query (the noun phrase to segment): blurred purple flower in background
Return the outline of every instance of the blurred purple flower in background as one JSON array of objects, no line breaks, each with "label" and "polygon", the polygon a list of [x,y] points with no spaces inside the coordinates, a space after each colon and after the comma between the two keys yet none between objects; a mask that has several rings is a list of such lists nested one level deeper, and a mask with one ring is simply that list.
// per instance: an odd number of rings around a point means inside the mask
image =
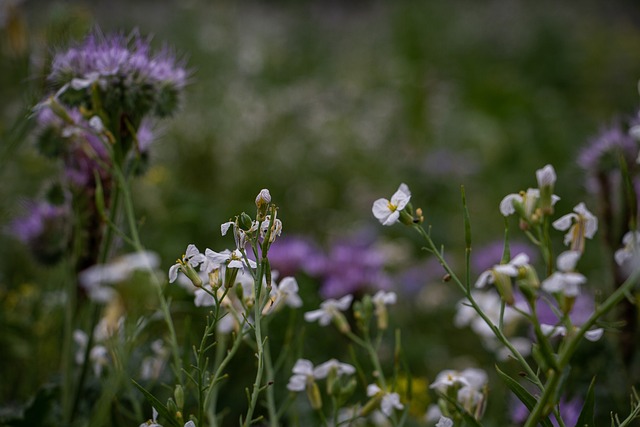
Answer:
[{"label": "blurred purple flower in background", "polygon": [[[569,401],[564,398],[561,399],[559,403],[560,409],[560,413],[565,425],[570,426],[575,426],[578,421],[579,416],[583,406],[583,400],[577,397]],[[511,418],[513,422],[520,425],[525,422],[530,412],[520,400],[514,398],[511,408]],[[551,417],[551,423],[556,427],[560,425],[553,414]]]},{"label": "blurred purple flower in background", "polygon": [[33,201],[25,204],[29,212],[26,216],[14,220],[9,225],[7,232],[15,237],[29,247],[36,257],[41,261],[48,264],[57,261],[67,246],[70,216],[70,209],[65,205],[56,205],[43,201]]},{"label": "blurred purple flower in background", "polygon": [[269,259],[272,270],[278,271],[281,277],[294,276],[301,272],[305,273],[311,276],[316,276],[320,274],[325,263],[324,255],[320,248],[310,239],[302,236],[286,236],[275,241],[271,246],[269,250]]},{"label": "blurred purple flower in background", "polygon": [[338,297],[367,289],[374,290],[385,290],[390,288],[393,283],[388,273],[384,271],[386,257],[384,253],[373,245],[374,239],[358,236],[337,242],[330,249],[325,261],[324,267],[321,273],[323,284],[320,292],[323,298]]}]

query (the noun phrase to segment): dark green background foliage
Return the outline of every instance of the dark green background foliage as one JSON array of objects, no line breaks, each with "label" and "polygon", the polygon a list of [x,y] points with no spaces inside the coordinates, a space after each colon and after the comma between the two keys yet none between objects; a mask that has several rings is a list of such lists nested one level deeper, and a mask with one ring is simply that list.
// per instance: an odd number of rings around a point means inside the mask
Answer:
[{"label": "dark green background foliage", "polygon": [[[228,2],[196,0],[150,1],[26,1],[16,9],[15,22],[2,28],[0,59],[0,221],[5,227],[25,210],[24,200],[42,195],[43,185],[58,168],[34,150],[29,109],[47,93],[46,72],[52,53],[93,29],[153,34],[156,47],[169,43],[192,71],[180,111],[160,125],[147,172],[134,187],[143,243],[161,255],[165,272],[189,242],[219,251],[232,243],[219,235],[219,225],[240,211],[253,209],[253,199],[261,188],[269,188],[284,224],[284,234],[307,234],[323,244],[366,228],[387,237],[413,239],[399,227],[383,230],[371,215],[371,202],[378,197],[389,197],[403,181],[412,188],[414,205],[422,207],[436,241],[443,243],[454,264],[464,254],[459,186],[465,185],[476,246],[502,238],[503,222],[496,206],[504,195],[535,185],[535,170],[551,162],[558,172],[558,212],[566,212],[580,201],[595,205],[585,190],[584,175],[575,162],[581,147],[605,124],[637,114],[640,71],[640,10],[635,1],[563,3],[552,1],[268,1]],[[61,288],[64,266],[43,268],[6,232],[0,238],[0,404],[13,409],[33,395],[40,386],[57,378],[62,315],[51,300]],[[435,283],[432,292],[402,299],[392,317],[395,326],[402,326],[406,356],[415,376],[430,379],[456,357],[492,369],[491,356],[480,350],[479,340],[466,330],[455,329],[450,322],[458,295]],[[592,373],[606,369],[610,355],[603,351],[595,358],[591,353],[579,356],[577,384],[569,385],[584,394]],[[502,390],[494,373],[488,417],[496,425],[505,425]],[[302,354],[316,354],[338,346],[334,331],[321,338],[316,325],[307,326],[315,338]],[[316,308],[318,283],[307,278],[299,279],[306,309]],[[606,277],[597,246],[586,254],[594,278]],[[602,375],[603,391],[595,394],[610,404],[609,385]],[[612,391],[624,406],[627,385]],[[428,300],[438,297],[452,304],[444,309]],[[609,284],[593,282],[589,285],[606,293]],[[39,392],[40,405],[51,391]],[[421,261],[427,256],[417,250],[414,257]]]}]

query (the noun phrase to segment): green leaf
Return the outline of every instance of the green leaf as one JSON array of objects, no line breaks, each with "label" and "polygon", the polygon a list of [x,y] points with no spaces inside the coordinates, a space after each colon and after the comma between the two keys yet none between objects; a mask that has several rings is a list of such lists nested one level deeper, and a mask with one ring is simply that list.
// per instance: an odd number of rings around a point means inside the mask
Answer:
[{"label": "green leaf", "polygon": [[[502,379],[509,388],[527,408],[531,411],[537,403],[537,399],[530,393],[519,383],[511,377],[499,369],[499,368],[496,364],[495,368],[497,372]],[[539,421],[545,427],[554,427],[548,418],[545,418]]]},{"label": "green leaf", "polygon": [[595,427],[594,417],[594,413],[595,399],[594,394],[595,376],[591,381],[583,407],[575,427]]},{"label": "green leaf", "polygon": [[176,420],[174,414],[172,414],[168,411],[167,407],[148,391],[138,383],[132,379],[133,384],[140,390],[145,397],[149,404],[158,412],[159,416],[164,417],[163,422],[167,423],[171,426],[176,427],[182,427]]}]

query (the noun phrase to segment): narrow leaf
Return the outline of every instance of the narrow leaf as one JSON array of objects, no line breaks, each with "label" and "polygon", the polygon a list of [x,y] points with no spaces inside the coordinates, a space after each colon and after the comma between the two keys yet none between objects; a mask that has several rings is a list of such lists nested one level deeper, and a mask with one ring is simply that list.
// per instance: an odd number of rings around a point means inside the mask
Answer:
[{"label": "narrow leaf", "polygon": [[150,405],[155,408],[159,415],[164,418],[164,422],[174,427],[182,427],[176,420],[174,414],[170,413],[166,406],[142,386],[134,380],[131,380],[138,390],[143,394]]},{"label": "narrow leaf", "polygon": [[[530,393],[519,383],[511,377],[499,369],[499,368],[496,364],[495,368],[497,372],[501,378],[509,388],[527,408],[530,412],[533,409],[537,402],[537,399]],[[545,427],[554,427],[548,418],[545,418],[539,421]]]},{"label": "narrow leaf", "polygon": [[595,398],[594,394],[595,376],[592,380],[587,393],[583,407],[575,427],[595,427],[594,414]]}]

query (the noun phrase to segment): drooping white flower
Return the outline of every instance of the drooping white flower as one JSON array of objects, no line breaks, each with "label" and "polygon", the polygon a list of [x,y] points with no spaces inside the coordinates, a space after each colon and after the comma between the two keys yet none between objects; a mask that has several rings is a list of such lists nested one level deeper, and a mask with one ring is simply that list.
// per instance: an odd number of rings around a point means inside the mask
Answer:
[{"label": "drooping white flower", "polygon": [[242,269],[247,268],[255,269],[257,266],[256,262],[250,259],[246,260],[240,251],[237,249],[230,251],[226,249],[221,252],[216,252],[208,248],[207,248],[204,255],[205,259],[202,266],[202,270],[209,273],[224,266],[228,268]]},{"label": "drooping white flower", "polygon": [[[530,188],[525,192],[515,193],[509,194],[503,198],[499,206],[500,213],[505,217],[516,213],[516,206],[521,207],[520,214],[528,221],[533,221],[535,212],[540,200],[540,190],[536,188]],[[551,195],[551,204],[553,205],[561,199],[555,195]]]},{"label": "drooping white flower", "polygon": [[558,270],[541,282],[542,289],[550,293],[561,293],[568,297],[575,297],[579,295],[580,291],[580,286],[586,282],[586,277],[581,274],[573,271],[582,253],[578,251],[565,251],[558,256],[557,261]]},{"label": "drooping white flower", "polygon": [[390,417],[395,409],[401,410],[404,409],[404,405],[400,402],[400,398],[399,394],[395,392],[391,393],[384,391],[378,386],[375,384],[371,384],[367,386],[367,396],[371,397],[381,395],[380,410],[388,417]]},{"label": "drooping white flower", "polygon": [[189,244],[184,255],[169,270],[169,282],[172,283],[177,279],[178,273],[183,266],[184,265],[189,265],[190,267],[195,269],[200,264],[205,261],[205,256],[201,254],[197,247],[193,244]]},{"label": "drooping white flower", "polygon": [[270,300],[265,307],[262,314],[270,314],[280,309],[284,305],[294,308],[302,307],[302,301],[298,293],[299,288],[296,280],[292,277],[286,277],[281,280],[279,284],[272,284],[272,288],[270,294]]},{"label": "drooping white flower", "polygon": [[572,250],[584,252],[585,238],[592,239],[598,228],[598,220],[586,207],[582,202],[574,207],[573,212],[565,215],[553,222],[553,227],[558,230],[563,231],[568,230],[564,240],[564,244],[571,247]]},{"label": "drooping white flower", "polygon": [[640,253],[640,231],[628,231],[624,236],[622,241],[623,247],[615,252],[614,257],[615,260],[618,265],[621,266],[626,263],[630,260],[634,260],[634,264],[638,264],[638,256]]},{"label": "drooping white flower", "polygon": [[516,256],[508,263],[495,265],[490,269],[480,274],[475,284],[475,288],[484,288],[486,285],[495,283],[500,280],[500,276],[516,277],[518,276],[519,268],[526,266],[529,262],[529,256],[523,253],[521,253]]},{"label": "drooping white flower", "polygon": [[271,230],[269,236],[269,242],[272,243],[274,242],[276,238],[280,236],[282,232],[282,223],[280,219],[274,218],[272,225],[271,222],[271,215],[267,215],[264,221],[261,222],[260,227],[260,236],[263,240],[269,232],[269,225],[271,224]]},{"label": "drooping white flower", "polygon": [[458,402],[470,413],[476,413],[483,410],[488,376],[484,370],[475,368],[468,368],[462,371],[447,370],[440,372],[430,387],[442,394],[448,394],[450,390],[457,391],[456,396]]},{"label": "drooping white flower", "polygon": [[291,391],[305,391],[308,381],[313,381],[314,375],[313,369],[314,369],[312,362],[306,359],[298,359],[295,364],[292,370],[293,374],[289,381],[287,385],[287,389]]},{"label": "drooping white flower", "polygon": [[411,197],[411,192],[406,184],[402,183],[393,195],[390,200],[382,198],[376,200],[372,207],[372,214],[383,224],[381,225],[389,226],[395,223],[399,220],[400,213],[406,206],[409,202]]},{"label": "drooping white flower", "polygon": [[334,317],[349,308],[353,299],[353,296],[349,294],[337,300],[333,299],[327,299],[326,301],[322,302],[319,309],[304,313],[305,320],[309,322],[318,321],[321,326],[326,326],[331,322]]},{"label": "drooping white flower", "polygon": [[346,375],[351,375],[355,373],[355,367],[349,364],[343,363],[335,359],[331,359],[314,368],[313,374],[316,379],[321,379],[327,377],[332,370],[339,376]]}]

